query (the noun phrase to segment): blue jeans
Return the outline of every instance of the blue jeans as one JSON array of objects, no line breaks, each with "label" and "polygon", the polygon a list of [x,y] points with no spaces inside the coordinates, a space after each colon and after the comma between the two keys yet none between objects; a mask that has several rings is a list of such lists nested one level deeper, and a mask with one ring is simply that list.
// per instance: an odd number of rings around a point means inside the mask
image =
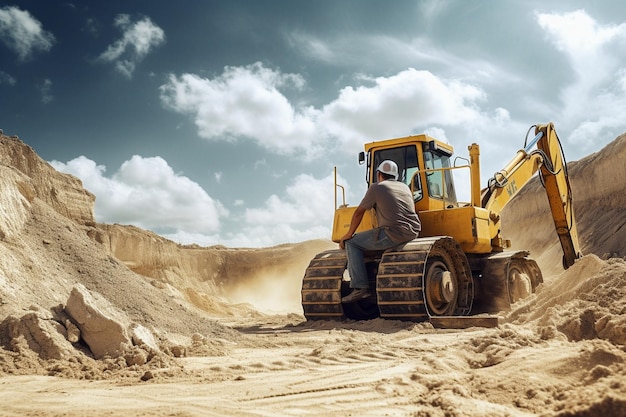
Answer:
[{"label": "blue jeans", "polygon": [[380,228],[376,228],[355,234],[351,239],[345,241],[345,247],[347,254],[348,263],[347,267],[351,279],[350,288],[369,288],[368,277],[364,257],[364,251],[382,251],[399,245],[400,244],[391,240],[384,229]]}]

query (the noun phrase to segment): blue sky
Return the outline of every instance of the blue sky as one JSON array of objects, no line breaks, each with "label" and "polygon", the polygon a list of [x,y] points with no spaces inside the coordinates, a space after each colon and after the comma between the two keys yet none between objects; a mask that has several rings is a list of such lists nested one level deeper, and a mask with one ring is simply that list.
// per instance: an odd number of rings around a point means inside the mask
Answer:
[{"label": "blue sky", "polygon": [[[365,142],[425,132],[451,143],[458,155],[466,157],[469,143],[480,144],[483,184],[521,148],[530,125],[554,121],[569,162],[601,149],[626,129],[626,2],[613,1],[492,1],[488,0],[396,1],[349,0],[281,1],[82,1],[66,2],[31,0],[0,3],[0,126],[7,135],[17,135],[58,170],[76,175],[96,197],[95,215],[98,222],[133,224],[183,243],[237,247],[261,247],[329,237],[333,211],[333,167],[337,166],[341,182],[347,187],[347,203],[357,205],[365,190],[363,167],[357,164],[357,155]],[[468,185],[457,180],[457,189],[467,190]]]}]

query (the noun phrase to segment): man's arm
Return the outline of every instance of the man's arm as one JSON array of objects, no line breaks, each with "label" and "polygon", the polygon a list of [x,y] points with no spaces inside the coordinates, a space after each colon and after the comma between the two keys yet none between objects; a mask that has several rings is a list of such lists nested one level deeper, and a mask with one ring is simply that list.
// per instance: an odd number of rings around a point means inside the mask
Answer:
[{"label": "man's arm", "polygon": [[344,241],[350,239],[354,234],[356,230],[360,224],[366,210],[364,207],[358,206],[352,216],[348,232],[340,239],[339,246],[341,249],[345,249],[345,245]]}]

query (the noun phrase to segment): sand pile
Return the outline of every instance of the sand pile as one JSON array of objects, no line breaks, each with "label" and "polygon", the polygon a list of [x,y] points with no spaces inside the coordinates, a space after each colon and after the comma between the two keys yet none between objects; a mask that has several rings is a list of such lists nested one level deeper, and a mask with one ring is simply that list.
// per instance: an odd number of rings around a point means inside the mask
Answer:
[{"label": "sand pile", "polygon": [[[92,415],[295,415],[544,416],[626,415],[626,249],[625,245],[626,196],[624,192],[626,136],[622,135],[600,152],[569,165],[583,258],[565,272],[561,266],[561,253],[541,185],[535,180],[520,192],[503,213],[503,227],[516,248],[529,249],[544,271],[544,283],[533,296],[515,304],[495,329],[440,330],[427,323],[412,323],[377,319],[363,322],[307,322],[302,318],[299,291],[304,270],[314,253],[337,246],[323,240],[261,249],[183,246],[132,226],[96,224],[93,217],[93,196],[73,177],[56,172],[20,140],[0,135],[0,384],[8,388],[0,392],[0,415],[83,415],[87,408]],[[81,380],[98,381],[87,387]]]},{"label": "sand pile", "polygon": [[603,261],[594,255],[588,255],[579,260],[572,267],[541,287],[537,293],[530,298],[517,303],[514,310],[507,317],[509,322],[518,323],[533,323],[541,333],[552,334],[557,331],[564,334],[570,341],[578,341],[586,339],[603,339],[618,345],[626,345],[626,272],[626,262],[618,257]]}]

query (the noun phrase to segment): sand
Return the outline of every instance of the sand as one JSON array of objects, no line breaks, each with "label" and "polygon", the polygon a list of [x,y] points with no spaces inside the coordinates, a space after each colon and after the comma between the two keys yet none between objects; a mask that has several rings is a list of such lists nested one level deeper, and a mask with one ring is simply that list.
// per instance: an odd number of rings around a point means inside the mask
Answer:
[{"label": "sand", "polygon": [[[406,416],[626,416],[626,265],[624,196],[626,136],[621,137],[600,152],[570,165],[583,257],[565,272],[561,267],[560,250],[545,208],[545,197],[537,180],[524,189],[504,212],[505,229],[515,245],[531,250],[544,272],[544,283],[534,295],[515,304],[511,311],[501,312],[497,328],[435,329],[430,324],[377,319],[366,321],[305,321],[299,304],[301,279],[312,254],[337,245],[322,240],[261,249],[244,249],[185,247],[133,227],[95,224],[87,206],[94,202],[73,179],[49,171],[27,144],[2,136],[4,160],[0,160],[0,362],[0,416]],[[131,320],[153,331],[160,347],[133,365],[128,356],[96,360],[83,340],[57,355],[37,332],[48,327],[29,327],[30,319],[55,324],[73,287],[78,283],[105,298]],[[31,332],[15,332],[17,322]],[[146,352],[137,346],[132,353],[140,356]]]}]

